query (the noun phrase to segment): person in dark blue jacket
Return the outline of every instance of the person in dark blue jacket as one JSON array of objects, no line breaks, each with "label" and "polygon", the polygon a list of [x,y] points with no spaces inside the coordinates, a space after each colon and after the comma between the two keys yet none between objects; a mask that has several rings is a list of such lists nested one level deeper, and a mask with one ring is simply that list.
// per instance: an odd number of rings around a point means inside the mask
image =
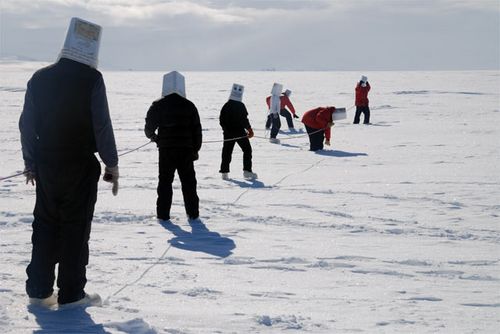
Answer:
[{"label": "person in dark blue jacket", "polygon": [[[101,73],[96,69],[101,31],[101,26],[73,17],[59,60],[54,64],[37,71],[28,82],[23,110],[19,122],[23,157],[25,165],[26,182],[36,184],[36,201],[34,211],[31,260],[27,268],[26,290],[31,303],[50,307],[56,303],[61,305],[90,303],[95,305],[101,302],[97,294],[90,295],[85,293],[86,271],[89,255],[88,243],[97,195],[97,185],[101,170],[100,164],[93,153],[98,152],[105,166],[104,180],[113,183],[113,195],[118,193],[118,156],[108,106],[104,82]],[[58,264],[57,285],[59,289],[56,297],[54,293],[55,265]]]}]

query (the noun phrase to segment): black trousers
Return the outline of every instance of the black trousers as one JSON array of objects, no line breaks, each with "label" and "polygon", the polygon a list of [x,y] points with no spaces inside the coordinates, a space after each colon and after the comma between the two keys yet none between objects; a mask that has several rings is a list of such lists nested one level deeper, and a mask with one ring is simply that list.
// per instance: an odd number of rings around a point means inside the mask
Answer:
[{"label": "black trousers", "polygon": [[275,139],[281,127],[281,121],[279,117],[279,115],[270,113],[268,116],[266,123],[266,128],[272,127],[271,128],[270,137]]},{"label": "black trousers", "polygon": [[306,130],[309,136],[310,144],[310,151],[315,151],[323,149],[324,145],[323,146],[324,136],[324,130],[317,129],[309,127],[310,126],[305,125]]},{"label": "black trousers", "polygon": [[[291,113],[286,109],[281,109],[280,111],[280,115],[286,118],[287,124],[290,129],[295,127],[294,126],[293,121],[293,117]],[[271,118],[269,114],[266,123],[266,128],[270,128],[272,123],[272,119]]]},{"label": "black trousers", "polygon": [[172,185],[176,170],[179,175],[186,213],[190,219],[198,218],[199,214],[199,199],[197,193],[197,183],[193,160],[193,153],[191,149],[187,148],[178,148],[174,149],[166,148],[160,148],[159,153],[159,182],[157,190],[158,197],[157,200],[157,216],[159,219],[166,220],[170,219],[170,212],[173,194]]},{"label": "black trousers", "polygon": [[62,304],[77,301],[85,296],[84,288],[86,284],[86,267],[89,255],[88,243],[97,195],[97,185],[100,173],[100,165],[93,154],[85,158],[81,158],[67,162],[38,162],[36,168],[36,202],[34,212],[32,243],[32,257],[26,271],[28,276],[26,283],[26,290],[29,297],[36,298],[46,298],[52,294],[55,277],[55,265],[59,262],[57,279],[58,293],[58,302]]},{"label": "black trousers", "polygon": [[[230,170],[229,166],[232,159],[232,153],[236,142],[243,151],[243,170],[252,172],[252,150],[249,138],[242,138],[237,140],[225,141],[223,145],[222,154],[222,160],[219,173],[228,173]],[[224,138],[227,139],[231,138],[238,137],[237,135],[233,137],[224,135]]]},{"label": "black trousers", "polygon": [[370,121],[370,110],[368,106],[357,106],[354,120],[353,124],[359,124],[360,120],[360,116],[362,112],[364,115],[364,124],[368,124]]}]

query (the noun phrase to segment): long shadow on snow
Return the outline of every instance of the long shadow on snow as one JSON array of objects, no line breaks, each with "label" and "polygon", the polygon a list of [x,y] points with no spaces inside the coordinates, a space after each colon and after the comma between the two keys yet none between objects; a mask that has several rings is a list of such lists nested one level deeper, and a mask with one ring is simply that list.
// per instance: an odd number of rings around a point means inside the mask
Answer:
[{"label": "long shadow on snow", "polygon": [[241,187],[242,188],[272,188],[269,186],[264,186],[266,185],[262,182],[257,180],[240,181],[232,179],[227,180]]},{"label": "long shadow on snow", "polygon": [[352,157],[363,156],[367,156],[367,154],[366,153],[362,153],[348,152],[337,150],[321,150],[319,151],[315,151],[315,154],[325,156],[344,157]]},{"label": "long shadow on snow", "polygon": [[50,310],[38,306],[28,305],[28,311],[34,315],[36,320],[40,327],[40,329],[33,331],[33,333],[40,334],[56,333],[75,334],[89,333],[98,334],[110,334],[104,328],[102,324],[96,324],[86,311],[84,307],[79,307],[63,310]]},{"label": "long shadow on snow", "polygon": [[160,224],[167,230],[173,233],[176,236],[168,241],[173,247],[185,250],[205,253],[223,258],[230,256],[232,253],[231,251],[236,247],[234,241],[231,239],[226,237],[222,237],[219,233],[210,231],[200,219],[188,221],[193,231],[189,232],[184,230],[179,226],[173,223],[169,220],[165,221],[160,221]]}]

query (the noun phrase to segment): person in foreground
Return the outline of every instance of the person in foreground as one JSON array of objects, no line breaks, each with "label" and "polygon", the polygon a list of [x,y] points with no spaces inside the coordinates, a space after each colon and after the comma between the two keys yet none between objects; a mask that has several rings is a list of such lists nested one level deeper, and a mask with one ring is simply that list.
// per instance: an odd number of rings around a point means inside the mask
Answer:
[{"label": "person in foreground", "polygon": [[[86,267],[89,257],[88,243],[97,195],[97,186],[101,170],[100,164],[94,154],[97,150],[105,166],[104,180],[113,183],[113,195],[118,193],[118,158],[112,124],[110,118],[105,87],[101,73],[96,69],[102,28],[97,25],[78,18],[72,18],[62,51],[57,62],[36,72],[28,82],[23,110],[19,122],[23,157],[25,168],[26,183],[36,184],[36,200],[34,212],[31,261],[27,268],[26,290],[32,304],[50,307],[58,303],[60,307],[75,305],[99,305],[102,299],[96,294],[85,294],[86,276]],[[59,263],[57,279],[58,293],[54,295],[55,266]]]},{"label": "person in foreground", "polygon": [[315,151],[323,149],[323,140],[325,145],[330,146],[331,131],[331,127],[334,125],[332,116],[336,109],[332,105],[327,107],[320,107],[307,111],[303,116],[302,121],[304,124],[307,132],[309,136],[310,144],[310,151]]},{"label": "person in foreground", "polygon": [[243,152],[243,178],[251,180],[257,178],[257,174],[252,171],[252,149],[249,138],[252,138],[254,134],[248,119],[248,113],[244,103],[242,101],[244,86],[237,84],[233,84],[229,99],[222,108],[220,114],[219,121],[223,131],[224,140],[222,152],[222,160],[219,172],[221,173],[222,179],[227,180],[229,171],[230,164],[235,143],[239,145]]},{"label": "person in foreground", "polygon": [[172,183],[177,169],[182,186],[182,190],[186,214],[190,220],[199,219],[199,199],[197,193],[197,182],[194,167],[194,161],[198,159],[198,153],[202,144],[202,130],[198,111],[194,104],[186,98],[185,79],[179,72],[173,71],[164,76],[163,81],[162,98],[153,102],[147,113],[145,125],[145,136],[158,144],[159,152],[159,181],[157,189],[158,196],[156,206],[157,218],[161,220],[169,220],[173,194]]}]

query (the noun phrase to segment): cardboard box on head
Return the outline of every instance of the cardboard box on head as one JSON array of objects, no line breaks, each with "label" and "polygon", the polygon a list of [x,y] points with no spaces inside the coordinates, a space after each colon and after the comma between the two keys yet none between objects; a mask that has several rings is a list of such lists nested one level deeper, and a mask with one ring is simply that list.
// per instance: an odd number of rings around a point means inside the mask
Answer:
[{"label": "cardboard box on head", "polygon": [[75,17],[71,19],[63,47],[59,55],[59,59],[64,58],[70,59],[87,65],[93,68],[97,68],[102,28],[98,25],[82,19]]},{"label": "cardboard box on head", "polygon": [[283,85],[278,83],[274,83],[271,91],[270,108],[269,113],[278,115],[280,111],[281,107],[281,103],[280,96],[283,89]]},{"label": "cardboard box on head", "polygon": [[163,80],[162,93],[162,97],[167,96],[174,93],[186,98],[185,83],[185,79],[183,75],[176,71],[172,71],[164,75]]},{"label": "cardboard box on head", "polygon": [[335,108],[335,110],[332,114],[332,120],[335,121],[342,120],[347,118],[346,113],[346,108]]},{"label": "cardboard box on head", "polygon": [[283,89],[283,85],[278,83],[274,83],[271,91],[271,95],[275,95],[277,96],[281,95],[281,93]]},{"label": "cardboard box on head", "polygon": [[241,102],[244,90],[244,86],[239,84],[234,83],[232,87],[229,99],[232,100]]}]

